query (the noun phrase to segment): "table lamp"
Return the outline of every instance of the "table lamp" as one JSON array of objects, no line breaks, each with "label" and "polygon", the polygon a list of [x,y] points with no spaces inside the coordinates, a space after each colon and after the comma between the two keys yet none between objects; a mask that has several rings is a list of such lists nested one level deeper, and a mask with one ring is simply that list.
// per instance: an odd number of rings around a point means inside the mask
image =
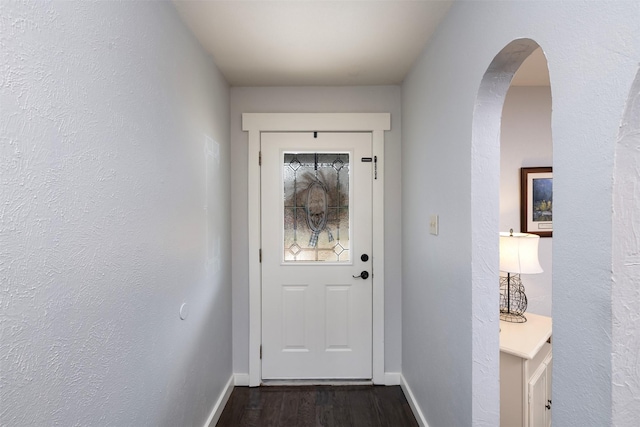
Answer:
[{"label": "table lamp", "polygon": [[521,279],[519,274],[535,274],[543,272],[538,259],[538,251],[539,235],[523,233],[514,233],[512,228],[509,232],[500,232],[500,271],[506,273],[506,277],[500,276],[500,319],[508,322],[523,323],[527,321],[524,313],[527,307],[527,299]]}]

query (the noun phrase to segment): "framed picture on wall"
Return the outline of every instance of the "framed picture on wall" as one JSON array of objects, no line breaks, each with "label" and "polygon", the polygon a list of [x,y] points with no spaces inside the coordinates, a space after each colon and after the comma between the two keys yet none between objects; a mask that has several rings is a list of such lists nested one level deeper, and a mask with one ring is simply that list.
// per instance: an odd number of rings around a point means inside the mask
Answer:
[{"label": "framed picture on wall", "polygon": [[536,234],[542,237],[552,237],[553,227],[552,213],[553,193],[553,179],[551,167],[538,167],[534,168],[521,168],[521,232],[527,233]]}]

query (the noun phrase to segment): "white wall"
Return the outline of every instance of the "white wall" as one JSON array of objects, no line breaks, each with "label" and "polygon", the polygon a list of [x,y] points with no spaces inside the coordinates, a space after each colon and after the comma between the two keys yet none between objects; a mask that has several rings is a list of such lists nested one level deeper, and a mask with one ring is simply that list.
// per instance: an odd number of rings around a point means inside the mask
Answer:
[{"label": "white wall", "polygon": [[638,184],[640,176],[640,73],[639,71],[630,92],[616,147],[614,176],[613,215],[613,232],[615,237],[613,243],[613,311],[612,316],[614,345],[612,358],[613,394],[613,410],[612,425],[630,427],[637,425],[640,414],[640,371],[638,367],[638,356],[640,352],[640,303],[640,237],[637,232],[640,228],[640,199],[638,195]]},{"label": "white wall", "polygon": [[[511,228],[520,232],[520,168],[525,167],[553,166],[553,148],[551,130],[551,91],[549,87],[512,87],[508,90],[502,113],[500,153],[500,231],[507,231]],[[552,238],[541,238],[539,244],[539,259],[544,272],[540,274],[522,276],[528,301],[528,312],[551,316],[552,300]]]},{"label": "white wall", "polygon": [[[171,3],[145,2],[0,2],[0,301],[0,425],[204,425],[215,402],[232,373],[230,259],[228,86],[209,58],[180,21]],[[204,152],[205,134],[220,143],[219,161]],[[189,316],[181,321],[178,309],[186,302]]]},{"label": "white wall", "polygon": [[[499,231],[499,182],[496,175],[499,163],[499,140],[478,138],[472,147],[472,127],[480,83],[492,60],[510,41],[527,36],[541,45],[548,59],[553,96],[554,236],[553,258],[554,378],[553,389],[554,425],[611,425],[612,397],[611,272],[612,213],[612,180],[614,147],[624,106],[640,59],[640,4],[636,2],[541,2],[457,1],[403,84],[403,154],[402,158],[403,224],[403,332],[402,371],[431,426],[456,425],[494,426],[498,424],[498,351],[497,292],[476,293],[470,284],[491,283],[497,275],[498,239],[476,242],[470,236],[478,234],[471,226],[484,227],[478,218],[487,219],[488,232],[479,234],[493,236]],[[426,215],[440,213],[440,236],[428,236]],[[490,252],[485,259],[472,257],[473,248],[480,246]]]},{"label": "white wall", "polygon": [[400,372],[401,358],[401,272],[400,213],[402,200],[400,178],[401,135],[400,86],[383,86],[379,87],[321,87],[231,88],[231,134],[232,190],[233,328],[233,367],[235,373],[249,374],[249,308],[247,210],[248,189],[247,185],[248,163],[247,133],[241,130],[241,113],[303,112],[386,112],[391,113],[391,131],[385,133],[385,322],[385,372]]}]

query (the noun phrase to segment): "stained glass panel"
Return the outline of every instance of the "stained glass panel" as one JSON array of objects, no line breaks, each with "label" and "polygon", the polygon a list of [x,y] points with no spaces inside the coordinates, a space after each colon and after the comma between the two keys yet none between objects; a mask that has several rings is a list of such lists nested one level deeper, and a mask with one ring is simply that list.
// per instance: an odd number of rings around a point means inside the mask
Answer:
[{"label": "stained glass panel", "polygon": [[349,153],[285,153],[283,165],[284,197],[284,243],[283,252],[285,262],[301,261],[306,262],[350,262],[349,227]]}]

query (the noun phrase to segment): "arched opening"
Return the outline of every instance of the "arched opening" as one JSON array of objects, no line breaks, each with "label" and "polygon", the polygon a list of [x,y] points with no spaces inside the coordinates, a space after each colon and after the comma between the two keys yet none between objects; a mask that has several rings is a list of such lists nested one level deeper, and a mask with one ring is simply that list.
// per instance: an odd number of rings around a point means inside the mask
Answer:
[{"label": "arched opening", "polygon": [[[501,321],[500,348],[500,425],[505,426],[530,425],[550,425],[552,410],[551,386],[552,374],[552,344],[545,342],[552,334],[552,268],[553,202],[552,185],[553,145],[551,127],[551,92],[547,60],[541,48],[537,48],[522,64],[516,73],[507,92],[502,112],[500,143],[500,232],[516,231],[539,234],[537,253],[532,255],[539,260],[540,271],[535,271],[539,266],[535,263],[520,271],[523,285],[522,299],[511,297],[512,301],[527,302],[526,310],[522,315],[505,312],[506,266],[500,265],[501,285],[501,318],[518,321],[526,319],[524,324]],[[529,344],[520,343],[524,337]],[[531,359],[523,358],[525,352]],[[534,348],[542,343],[540,349]]]},{"label": "arched opening", "polygon": [[612,425],[633,425],[638,421],[635,417],[640,411],[639,391],[640,387],[640,376],[637,370],[637,358],[640,353],[640,333],[638,333],[637,320],[640,316],[640,307],[637,303],[640,299],[640,240],[637,233],[640,228],[640,200],[637,196],[640,179],[640,73],[639,71],[632,85],[620,128],[616,146],[613,178],[612,255],[612,339],[613,343],[612,360]]},{"label": "arched opening", "polygon": [[[528,173],[534,168],[551,168],[553,164],[553,145],[551,127],[551,92],[547,60],[541,48],[537,48],[522,64],[516,73],[507,92],[502,112],[500,143],[500,231],[505,232],[510,230],[525,231],[521,225],[521,177],[522,167]],[[548,221],[552,211],[552,196],[542,195],[543,200],[538,202],[538,206],[545,204],[544,209],[537,209],[540,214],[534,226],[527,227],[526,231],[540,234],[538,249],[538,258],[544,272],[523,276],[528,304],[527,312],[551,317],[552,300],[552,221]],[[540,172],[530,176],[542,176]]]},{"label": "arched opening", "polygon": [[[500,296],[498,282],[499,269],[498,232],[508,226],[516,231],[520,231],[519,211],[520,169],[540,162],[551,163],[551,145],[550,107],[545,128],[538,130],[541,134],[548,133],[549,145],[546,153],[525,159],[526,151],[517,145],[527,146],[527,138],[521,138],[516,142],[502,142],[516,145],[508,149],[509,155],[501,159],[501,128],[513,138],[513,132],[522,132],[523,123],[503,123],[503,119],[527,112],[525,107],[515,112],[502,109],[526,105],[525,99],[534,92],[541,106],[545,103],[545,92],[550,103],[550,89],[513,89],[509,92],[516,73],[529,57],[543,59],[545,69],[546,60],[537,43],[530,39],[518,39],[510,43],[496,55],[484,75],[480,85],[474,111],[472,142],[471,185],[472,189],[472,318],[473,338],[472,349],[473,367],[472,372],[473,420],[483,419],[492,425],[499,425],[500,415],[500,328],[498,319]],[[549,287],[534,299],[536,310],[547,316],[551,315],[550,267],[548,277]],[[513,417],[522,419],[527,416],[524,403],[519,396],[512,401],[522,409]],[[545,252],[544,263],[550,266],[550,242],[544,244]],[[501,165],[506,163],[510,166],[503,171],[507,176],[501,177]],[[509,192],[508,196],[501,197],[501,192]],[[505,106],[509,93],[511,100]],[[517,192],[514,200],[514,185]]]}]

